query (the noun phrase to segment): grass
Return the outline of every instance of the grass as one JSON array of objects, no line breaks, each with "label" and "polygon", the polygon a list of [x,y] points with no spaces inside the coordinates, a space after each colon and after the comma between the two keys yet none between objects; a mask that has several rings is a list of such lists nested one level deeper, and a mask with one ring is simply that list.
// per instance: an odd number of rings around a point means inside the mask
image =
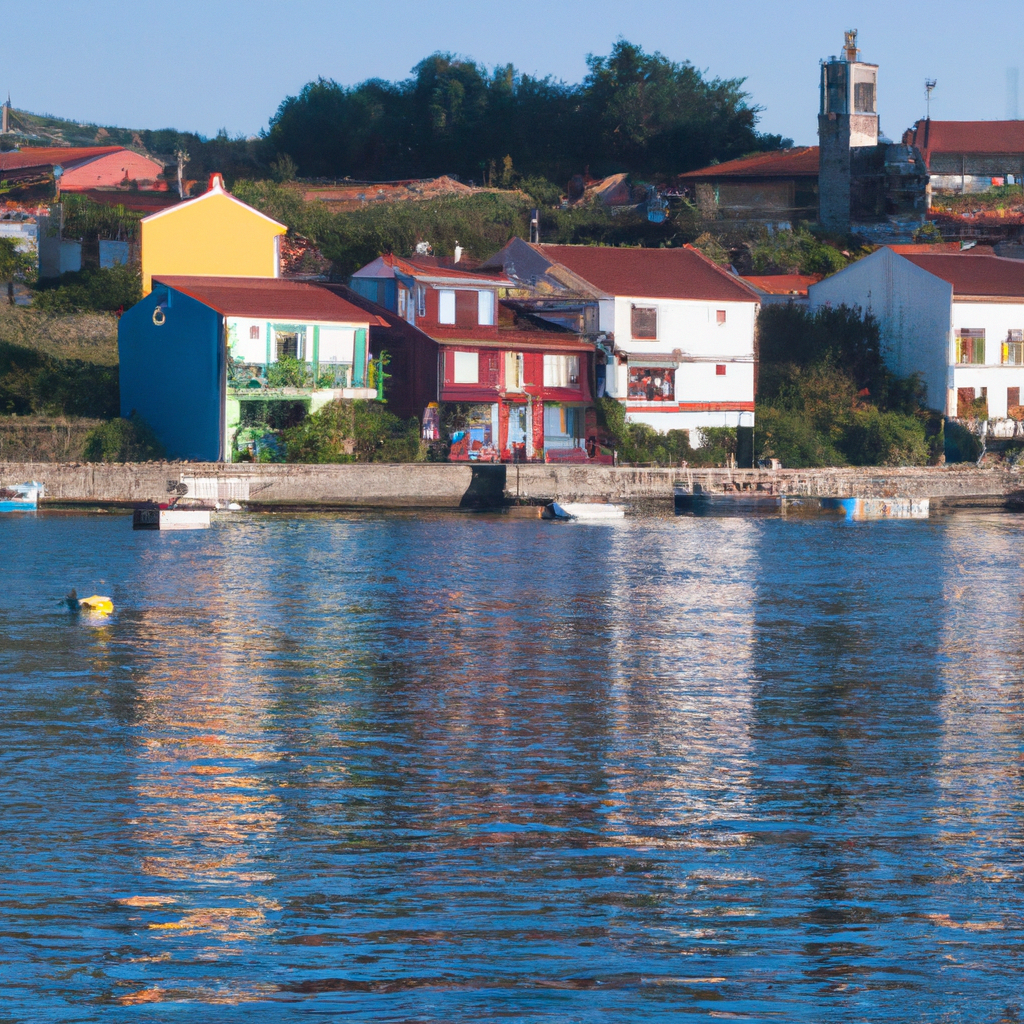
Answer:
[{"label": "grass", "polygon": [[31,350],[54,359],[80,361],[102,366],[116,366],[118,362],[117,341],[117,318],[112,314],[94,313],[59,315],[18,307],[0,304],[0,342]]}]

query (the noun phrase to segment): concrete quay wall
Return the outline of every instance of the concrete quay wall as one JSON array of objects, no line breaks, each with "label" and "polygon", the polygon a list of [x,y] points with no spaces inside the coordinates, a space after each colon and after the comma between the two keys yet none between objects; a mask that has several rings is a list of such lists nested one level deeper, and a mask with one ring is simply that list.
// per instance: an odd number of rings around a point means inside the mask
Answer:
[{"label": "concrete quay wall", "polygon": [[168,463],[111,464],[91,463],[0,463],[0,486],[36,479],[46,484],[46,502],[114,505],[166,500],[177,491],[189,499],[235,501],[257,507],[284,508],[351,507],[418,507],[466,508],[496,506],[513,500],[624,501],[671,498],[675,482],[717,493],[744,491],[797,496],[929,498],[943,500],[1002,499],[1024,493],[1024,481],[1019,473],[968,466],[893,469],[865,468],[790,470],[665,469],[597,466],[428,464],[283,465]]}]

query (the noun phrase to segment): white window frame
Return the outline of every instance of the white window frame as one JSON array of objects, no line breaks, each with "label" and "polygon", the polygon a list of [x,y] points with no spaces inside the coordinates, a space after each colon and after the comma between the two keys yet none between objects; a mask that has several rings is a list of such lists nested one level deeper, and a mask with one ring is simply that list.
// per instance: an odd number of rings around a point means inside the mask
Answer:
[{"label": "white window frame", "polygon": [[480,375],[479,366],[479,353],[455,350],[453,361],[453,384],[478,384]]},{"label": "white window frame", "polygon": [[543,387],[579,388],[579,369],[580,363],[578,355],[551,354],[544,354]]},{"label": "white window frame", "polygon": [[454,289],[438,289],[438,324],[453,325],[456,323],[456,293]]},{"label": "white window frame", "polygon": [[494,293],[488,290],[482,290],[478,292],[478,324],[484,326],[493,326],[495,321],[494,311],[495,311]]}]

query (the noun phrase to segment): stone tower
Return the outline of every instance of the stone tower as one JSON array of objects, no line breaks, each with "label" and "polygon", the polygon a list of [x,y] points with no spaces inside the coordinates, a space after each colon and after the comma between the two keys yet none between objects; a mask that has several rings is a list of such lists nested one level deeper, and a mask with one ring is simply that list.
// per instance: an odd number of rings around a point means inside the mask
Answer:
[{"label": "stone tower", "polygon": [[820,106],[818,123],[819,145],[819,221],[826,228],[838,231],[849,231],[851,221],[851,180],[861,159],[876,151],[878,143],[877,82],[878,65],[859,62],[856,30],[846,31],[842,57],[831,57],[821,65]]}]

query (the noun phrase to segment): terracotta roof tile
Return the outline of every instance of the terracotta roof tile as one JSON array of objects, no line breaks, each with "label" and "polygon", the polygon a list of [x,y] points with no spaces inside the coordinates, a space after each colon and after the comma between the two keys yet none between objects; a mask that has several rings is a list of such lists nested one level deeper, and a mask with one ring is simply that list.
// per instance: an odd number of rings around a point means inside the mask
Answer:
[{"label": "terracotta roof tile", "polygon": [[311,321],[379,324],[379,318],[347,301],[326,288],[310,283],[278,279],[154,275],[154,285],[163,284],[191,297],[225,315],[282,318],[300,318]]},{"label": "terracotta roof tile", "polygon": [[904,134],[904,142],[919,147],[928,162],[932,153],[985,153],[1024,154],[1024,121],[931,121],[921,120]]},{"label": "terracotta roof tile", "polygon": [[777,274],[756,276],[744,275],[742,279],[756,289],[771,295],[808,295],[808,288],[822,280],[822,275]]},{"label": "terracotta roof tile", "polygon": [[74,164],[97,157],[126,150],[121,146],[106,146],[102,147],[24,147],[17,151],[0,153],[0,170],[10,170],[37,167],[47,167],[59,164],[64,165]]},{"label": "terracotta roof tile", "polygon": [[953,285],[954,298],[967,296],[1001,298],[1024,298],[1024,261],[994,256],[981,255],[970,258],[960,254],[907,254],[902,257],[920,268]]},{"label": "terracotta roof tile", "polygon": [[758,302],[760,297],[738,278],[722,269],[690,246],[667,249],[648,249],[569,245],[541,244],[533,247],[547,259],[561,265],[606,294],[642,298],[665,298],[749,302]]},{"label": "terracotta roof tile", "polygon": [[679,180],[702,181],[733,177],[737,178],[750,177],[812,177],[817,179],[819,172],[819,147],[811,146],[757,154],[714,165],[679,175]]}]

